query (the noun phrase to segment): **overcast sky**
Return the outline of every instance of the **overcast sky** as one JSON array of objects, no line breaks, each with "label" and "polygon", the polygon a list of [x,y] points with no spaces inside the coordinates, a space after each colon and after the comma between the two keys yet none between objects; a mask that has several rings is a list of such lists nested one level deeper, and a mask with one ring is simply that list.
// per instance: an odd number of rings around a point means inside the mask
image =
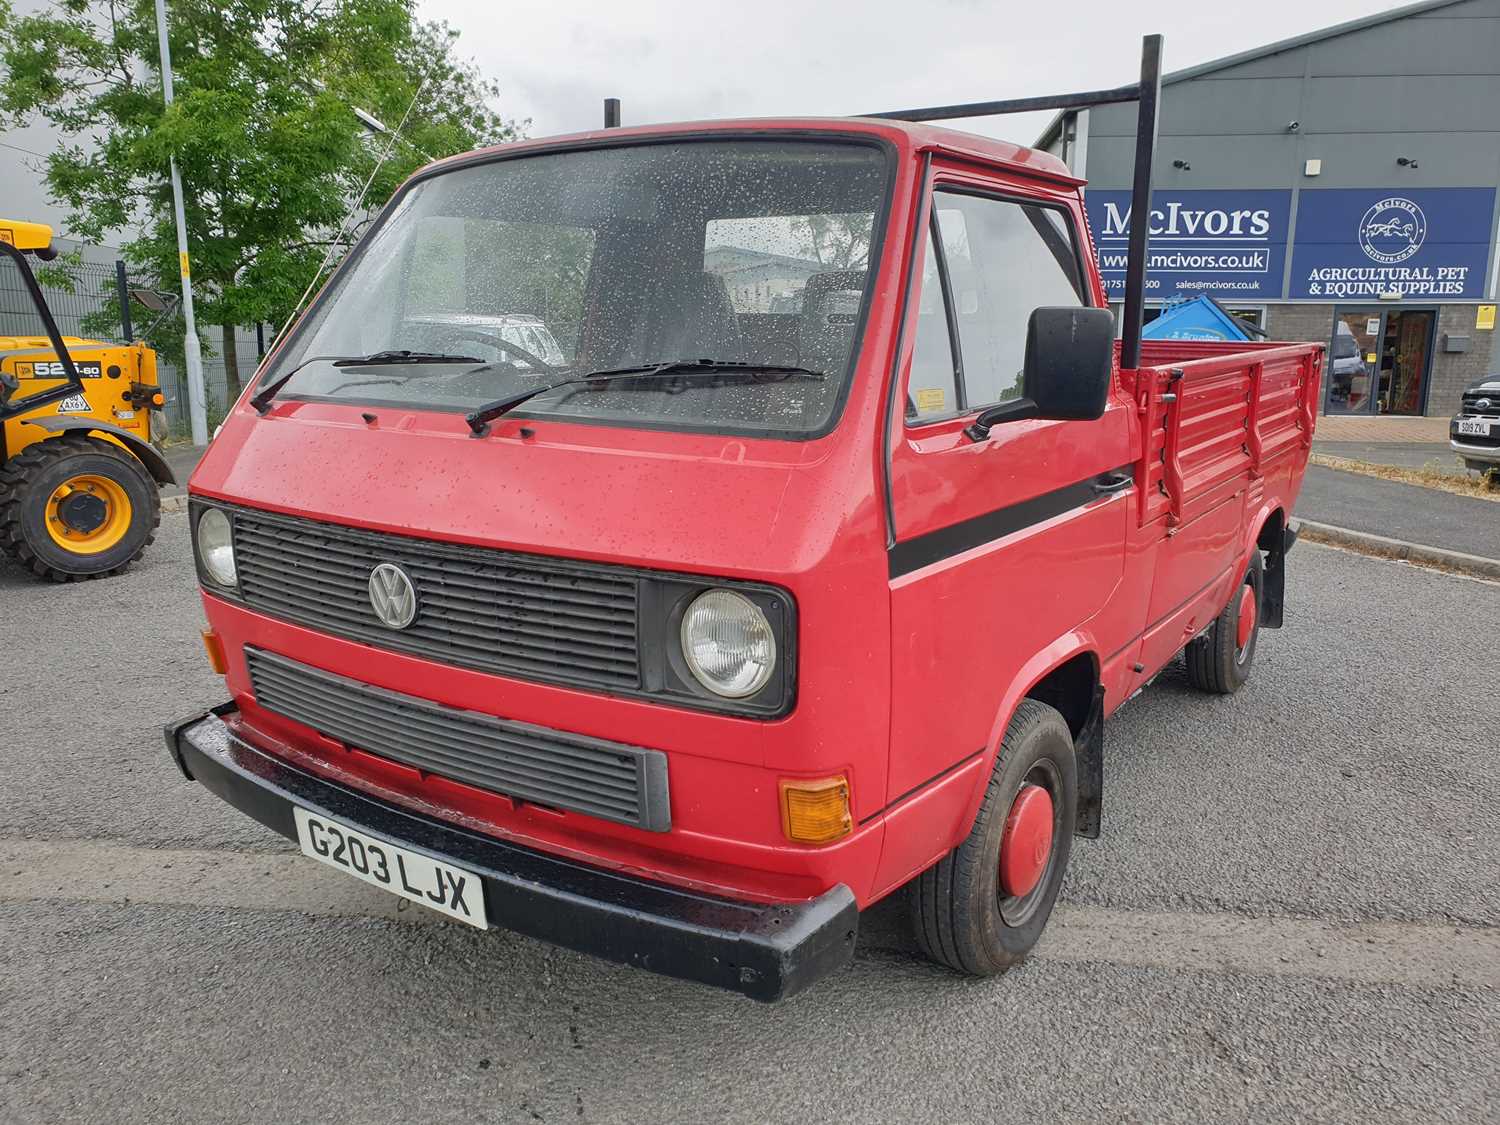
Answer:
[{"label": "overcast sky", "polygon": [[[423,15],[446,20],[461,33],[460,48],[502,86],[501,110],[508,116],[532,119],[532,137],[599,127],[604,96],[621,97],[625,124],[758,115],[834,115],[1116,86],[1138,77],[1140,37],[1153,31],[1164,34],[1166,69],[1176,70],[1394,7],[1378,0],[1264,0],[1231,6],[1208,0],[1163,0],[1149,5],[1091,0],[1035,4],[984,0],[760,0],[625,0],[588,4],[560,2],[476,3],[472,0],[420,0]],[[967,122],[960,126],[1030,144],[1051,116],[1044,114]]]},{"label": "overcast sky", "polygon": [[[531,119],[530,136],[541,136],[597,128],[602,122],[602,98],[620,96],[626,124],[759,115],[834,115],[1115,86],[1137,77],[1141,35],[1163,32],[1167,69],[1178,69],[1387,9],[1379,0],[1264,0],[1234,7],[1207,0],[1163,0],[1150,6],[1094,0],[1024,5],[976,0],[790,0],[620,0],[590,3],[478,0],[419,0],[424,17],[444,19],[461,32],[460,49],[501,85],[500,109],[507,117]],[[53,141],[49,129],[0,133],[0,177],[8,210],[63,226],[62,213],[46,203],[39,174],[30,169]],[[964,127],[1030,144],[1049,120],[1049,113],[956,123]],[[42,0],[18,0],[19,11],[42,7]]]}]

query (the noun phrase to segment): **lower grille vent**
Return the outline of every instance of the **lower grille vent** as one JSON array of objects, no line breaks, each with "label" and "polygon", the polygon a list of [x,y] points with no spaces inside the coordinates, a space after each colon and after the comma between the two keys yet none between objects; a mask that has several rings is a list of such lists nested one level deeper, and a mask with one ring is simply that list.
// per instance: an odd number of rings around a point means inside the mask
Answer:
[{"label": "lower grille vent", "polygon": [[656,831],[670,828],[666,756],[660,752],[437,705],[426,700],[344,678],[259,649],[245,649],[255,697],[261,706],[353,747],[423,771],[519,799]]}]

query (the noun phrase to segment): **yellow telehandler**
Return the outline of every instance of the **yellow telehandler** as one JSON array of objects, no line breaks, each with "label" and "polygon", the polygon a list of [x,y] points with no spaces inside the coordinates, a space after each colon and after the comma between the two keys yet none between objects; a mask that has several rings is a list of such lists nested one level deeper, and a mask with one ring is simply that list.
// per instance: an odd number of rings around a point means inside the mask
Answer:
[{"label": "yellow telehandler", "polygon": [[51,229],[45,225],[0,219],[0,273],[14,270],[21,284],[13,288],[28,294],[45,336],[0,336],[0,546],[37,577],[61,582],[116,575],[136,560],[153,540],[160,518],[159,486],[176,483],[169,465],[152,442],[151,414],[164,406],[154,351],[142,343],[116,344],[61,335],[27,259],[30,254],[45,262],[56,256]]}]

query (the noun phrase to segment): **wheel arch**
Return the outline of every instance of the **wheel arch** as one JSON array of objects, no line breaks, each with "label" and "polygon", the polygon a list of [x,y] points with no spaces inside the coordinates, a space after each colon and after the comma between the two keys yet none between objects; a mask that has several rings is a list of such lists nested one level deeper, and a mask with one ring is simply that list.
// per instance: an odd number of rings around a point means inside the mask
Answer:
[{"label": "wheel arch", "polygon": [[177,482],[170,466],[163,456],[148,442],[120,427],[87,417],[54,416],[27,420],[25,424],[37,426],[54,434],[81,433],[97,433],[113,440],[122,446],[140,462],[159,485],[175,485]]},{"label": "wheel arch", "polygon": [[985,747],[985,768],[977,772],[976,783],[959,824],[955,826],[954,840],[962,840],[973,826],[998,757],[1000,745],[1021,701],[1030,698],[1054,708],[1062,715],[1074,738],[1079,778],[1079,834],[1097,836],[1102,782],[1102,742],[1103,694],[1100,658],[1090,636],[1074,631],[1029,660],[1003,697]]},{"label": "wheel arch", "polygon": [[1254,528],[1254,545],[1264,551],[1271,551],[1278,545],[1286,527],[1286,512],[1279,502],[1269,502],[1263,506],[1256,519],[1249,525]]},{"label": "wheel arch", "polygon": [[1031,698],[1051,706],[1063,716],[1076,740],[1083,732],[1088,722],[1095,690],[1100,684],[1100,669],[1098,657],[1092,650],[1085,648],[1053,668],[1038,679],[1022,694],[1021,698]]}]

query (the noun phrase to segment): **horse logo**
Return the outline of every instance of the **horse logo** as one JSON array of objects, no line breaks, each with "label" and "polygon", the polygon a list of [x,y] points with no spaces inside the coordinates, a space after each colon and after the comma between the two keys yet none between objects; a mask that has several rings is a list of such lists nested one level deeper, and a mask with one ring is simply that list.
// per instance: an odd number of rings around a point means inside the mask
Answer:
[{"label": "horse logo", "polygon": [[1358,236],[1361,248],[1370,260],[1387,265],[1405,261],[1420,250],[1427,235],[1427,221],[1420,207],[1413,201],[1400,197],[1389,197],[1378,202],[1366,211],[1359,225]]}]

